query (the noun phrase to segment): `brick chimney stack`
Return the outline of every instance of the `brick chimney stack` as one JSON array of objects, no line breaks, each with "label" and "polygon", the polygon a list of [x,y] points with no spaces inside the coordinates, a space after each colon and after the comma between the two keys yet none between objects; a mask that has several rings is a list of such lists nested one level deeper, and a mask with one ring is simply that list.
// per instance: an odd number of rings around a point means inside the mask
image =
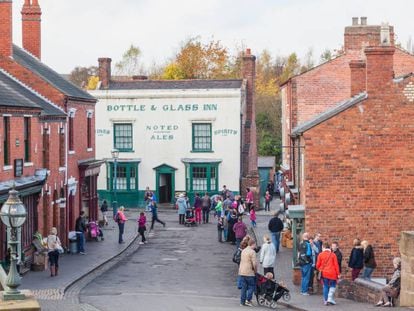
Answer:
[{"label": "brick chimney stack", "polygon": [[356,95],[362,92],[366,91],[366,62],[363,60],[352,60],[349,64],[351,72],[351,77],[350,75],[351,83],[351,97]]},{"label": "brick chimney stack", "polygon": [[22,15],[22,38],[23,48],[35,56],[39,59],[41,59],[41,17],[42,13],[39,5],[38,0],[25,0],[21,13]]},{"label": "brick chimney stack", "polygon": [[108,89],[111,78],[111,65],[112,59],[110,58],[100,58],[98,59],[99,65],[99,79],[101,83],[101,88],[104,89]]},{"label": "brick chimney stack", "polygon": [[12,54],[12,0],[0,0],[0,56],[10,57]]},{"label": "brick chimney stack", "polygon": [[[367,21],[367,17],[352,17],[352,26],[345,27],[344,40],[344,51],[353,50],[358,50],[363,51],[364,48],[370,46],[377,46],[381,44],[381,25],[368,25]],[[390,45],[394,45],[394,29],[391,25],[389,28],[390,41]]]},{"label": "brick chimney stack", "polygon": [[370,98],[375,98],[377,94],[384,94],[384,90],[390,88],[390,86],[393,82],[394,74],[393,61],[393,57],[395,50],[395,46],[384,45],[373,47],[368,47],[365,49],[366,61],[366,67],[367,75],[366,79],[367,91]]},{"label": "brick chimney stack", "polygon": [[243,151],[247,158],[243,159],[244,166],[243,169],[244,176],[253,171],[257,171],[257,154],[256,135],[255,112],[255,91],[256,69],[256,57],[252,55],[250,49],[247,49],[243,57],[242,75],[246,82],[246,103],[244,128]]}]

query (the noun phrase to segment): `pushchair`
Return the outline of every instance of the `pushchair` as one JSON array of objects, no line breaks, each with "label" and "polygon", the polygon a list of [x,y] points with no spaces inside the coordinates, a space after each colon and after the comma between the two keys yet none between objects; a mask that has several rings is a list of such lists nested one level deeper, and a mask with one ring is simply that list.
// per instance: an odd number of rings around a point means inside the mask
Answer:
[{"label": "pushchair", "polygon": [[192,208],[188,208],[186,209],[185,220],[185,226],[195,226],[197,224],[196,222],[194,210]]},{"label": "pushchair", "polygon": [[269,307],[273,309],[277,309],[277,301],[281,298],[286,302],[290,300],[291,296],[289,290],[283,283],[277,283],[275,280],[269,279],[264,276],[260,274],[256,274],[256,298],[259,305]]},{"label": "pushchair", "polygon": [[101,240],[104,240],[103,233],[97,222],[93,221],[90,221],[88,224],[89,238],[92,239],[96,239],[94,240],[98,241],[100,236]]}]

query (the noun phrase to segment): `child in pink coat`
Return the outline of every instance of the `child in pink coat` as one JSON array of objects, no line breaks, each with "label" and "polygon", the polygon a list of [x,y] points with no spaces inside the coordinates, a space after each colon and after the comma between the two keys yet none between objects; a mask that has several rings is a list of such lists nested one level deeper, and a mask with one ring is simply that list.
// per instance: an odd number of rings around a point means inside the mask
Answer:
[{"label": "child in pink coat", "polygon": [[142,244],[147,243],[145,236],[146,226],[146,217],[144,212],[141,212],[139,218],[137,219],[138,225],[138,231],[142,238],[142,241],[138,244]]},{"label": "child in pink coat", "polygon": [[251,226],[255,228],[256,226],[256,217],[255,208],[253,205],[250,211],[250,216]]}]

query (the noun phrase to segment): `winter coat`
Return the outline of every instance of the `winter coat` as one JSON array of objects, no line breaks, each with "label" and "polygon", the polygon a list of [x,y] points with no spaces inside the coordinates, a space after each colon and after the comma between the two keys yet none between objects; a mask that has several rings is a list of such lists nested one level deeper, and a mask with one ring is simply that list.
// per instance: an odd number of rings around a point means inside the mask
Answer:
[{"label": "winter coat", "polygon": [[322,272],[322,277],[327,279],[334,280],[338,280],[340,274],[339,269],[339,267],[336,255],[329,250],[326,250],[319,254],[316,265],[316,269]]},{"label": "winter coat", "polygon": [[250,214],[250,220],[252,221],[256,221],[256,214],[254,210],[255,209],[251,209]]},{"label": "winter coat", "polygon": [[371,245],[368,245],[366,249],[365,249],[363,253],[364,261],[364,265],[365,267],[374,269],[377,265],[375,260],[374,253],[373,249]]},{"label": "winter coat", "polygon": [[176,204],[177,202],[178,210],[178,214],[182,215],[186,213],[187,203],[186,199],[184,197],[180,197],[179,199],[178,197]]},{"label": "winter coat", "polygon": [[262,246],[260,253],[260,262],[264,268],[273,267],[274,267],[274,265],[276,257],[276,251],[274,246],[273,243],[269,242],[270,243],[264,243]]},{"label": "winter coat", "polygon": [[278,217],[276,216],[270,219],[268,226],[269,231],[274,232],[272,233],[280,232],[284,229],[284,225],[282,220]]},{"label": "winter coat", "polygon": [[240,221],[233,225],[233,230],[235,233],[236,239],[242,239],[246,236],[247,232],[247,227],[244,223]]},{"label": "winter coat", "polygon": [[362,269],[363,267],[363,259],[364,261],[363,254],[363,249],[360,247],[354,247],[351,252],[348,265],[350,268],[357,269]]},{"label": "winter coat", "polygon": [[341,274],[342,272],[342,262],[343,256],[340,250],[338,249],[333,253],[336,255],[339,267],[339,270]]},{"label": "winter coat", "polygon": [[146,217],[144,214],[142,217],[141,215],[138,219],[138,227],[141,228],[145,227],[146,223]]},{"label": "winter coat", "polygon": [[202,208],[202,199],[200,197],[196,196],[194,200],[194,207],[197,208]]}]

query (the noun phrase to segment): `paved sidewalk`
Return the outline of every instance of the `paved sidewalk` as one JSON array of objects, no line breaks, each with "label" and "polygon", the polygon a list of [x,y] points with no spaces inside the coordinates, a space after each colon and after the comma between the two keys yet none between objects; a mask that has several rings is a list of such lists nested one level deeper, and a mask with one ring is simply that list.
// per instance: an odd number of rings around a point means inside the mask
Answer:
[{"label": "paved sidewalk", "polygon": [[[292,308],[299,310],[315,311],[319,311],[327,308],[323,305],[322,296],[320,295],[302,296],[298,286],[293,285],[292,280],[292,249],[282,248],[276,258],[276,263],[275,272],[277,280],[281,280],[286,283],[291,292],[291,299],[288,305]],[[360,303],[346,299],[340,298],[336,298],[337,305],[332,307],[337,310],[350,311],[378,310],[379,308],[373,306],[373,305],[365,303]],[[273,212],[267,212],[261,211],[257,213],[257,237],[262,245],[262,240],[263,234],[268,233],[267,226],[269,220]],[[279,200],[273,200],[271,207],[273,211],[279,208]],[[392,308],[392,310],[413,310],[408,308]]]},{"label": "paved sidewalk", "polygon": [[129,219],[126,224],[124,236],[125,244],[118,244],[118,226],[111,218],[108,226],[103,228],[104,241],[87,241],[85,247],[86,255],[76,254],[65,254],[60,256],[59,263],[59,275],[55,277],[50,277],[50,270],[39,272],[35,272],[31,271],[23,277],[22,282],[21,289],[30,289],[38,299],[46,299],[57,300],[62,299],[66,289],[72,284],[110,260],[126,249],[130,244],[134,242],[137,236],[137,227],[136,220],[139,213],[137,209],[125,212],[127,218]]}]

